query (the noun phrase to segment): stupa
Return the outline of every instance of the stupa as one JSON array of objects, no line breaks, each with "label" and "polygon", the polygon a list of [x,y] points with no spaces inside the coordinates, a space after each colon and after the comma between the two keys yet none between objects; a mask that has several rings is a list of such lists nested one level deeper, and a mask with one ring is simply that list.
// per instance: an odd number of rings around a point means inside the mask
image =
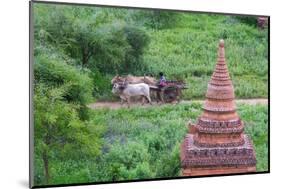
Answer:
[{"label": "stupa", "polygon": [[238,173],[251,172],[255,172],[256,168],[256,158],[252,143],[249,138],[244,132],[244,124],[237,113],[236,110],[234,91],[233,85],[228,71],[225,59],[224,40],[220,40],[219,44],[217,64],[210,81],[209,81],[206,95],[206,99],[203,106],[203,112],[195,124],[189,124],[189,132],[186,136],[181,146],[181,157],[182,175],[185,176],[208,175]]}]

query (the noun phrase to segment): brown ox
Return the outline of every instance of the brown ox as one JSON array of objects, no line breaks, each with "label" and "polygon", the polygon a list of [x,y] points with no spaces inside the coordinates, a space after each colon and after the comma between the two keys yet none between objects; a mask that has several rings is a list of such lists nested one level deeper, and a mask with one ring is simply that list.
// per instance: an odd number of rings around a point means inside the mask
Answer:
[{"label": "brown ox", "polygon": [[111,84],[117,83],[120,82],[125,82],[131,84],[145,83],[149,85],[156,85],[157,81],[155,78],[148,76],[135,76],[129,75],[125,77],[123,77],[116,75],[118,76],[116,76],[111,80]]}]

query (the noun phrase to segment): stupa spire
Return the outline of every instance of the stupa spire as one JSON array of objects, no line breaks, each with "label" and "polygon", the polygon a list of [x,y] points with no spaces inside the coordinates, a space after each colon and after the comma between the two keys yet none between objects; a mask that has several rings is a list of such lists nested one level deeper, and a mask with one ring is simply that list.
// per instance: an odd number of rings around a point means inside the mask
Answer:
[{"label": "stupa spire", "polygon": [[217,62],[215,69],[214,73],[213,71],[212,79],[211,83],[215,85],[232,85],[228,71],[228,69],[226,63],[225,56],[224,41],[222,38],[219,43],[218,53]]},{"label": "stupa spire", "polygon": [[228,173],[247,172],[255,171],[256,160],[254,151],[250,140],[244,133],[244,124],[241,120],[236,111],[234,91],[233,85],[229,75],[228,69],[226,63],[225,56],[224,41],[220,39],[219,43],[217,63],[207,89],[206,98],[203,108],[203,112],[198,119],[196,124],[191,124],[189,132],[183,142],[181,150],[181,158],[183,171],[183,175],[193,175],[216,174]]}]

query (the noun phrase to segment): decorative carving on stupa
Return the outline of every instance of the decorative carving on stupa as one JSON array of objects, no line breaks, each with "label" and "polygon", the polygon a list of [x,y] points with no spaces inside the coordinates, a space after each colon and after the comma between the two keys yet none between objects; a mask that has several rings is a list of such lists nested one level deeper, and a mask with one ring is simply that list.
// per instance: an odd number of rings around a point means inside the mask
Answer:
[{"label": "decorative carving on stupa", "polygon": [[219,46],[217,64],[208,85],[205,102],[203,106],[203,112],[195,124],[189,124],[190,129],[183,142],[181,148],[181,159],[182,173],[184,176],[217,174],[231,173],[252,172],[256,171],[256,159],[254,150],[251,142],[248,136],[244,132],[244,123],[240,118],[236,111],[235,98],[233,85],[229,74],[225,59],[224,41],[220,39]]}]

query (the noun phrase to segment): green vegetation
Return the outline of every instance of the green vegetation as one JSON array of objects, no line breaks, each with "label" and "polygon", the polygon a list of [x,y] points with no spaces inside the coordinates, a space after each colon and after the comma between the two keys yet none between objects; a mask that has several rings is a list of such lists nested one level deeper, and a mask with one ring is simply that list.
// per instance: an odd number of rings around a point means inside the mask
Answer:
[{"label": "green vegetation", "polygon": [[179,13],[180,18],[180,22],[177,27],[173,27],[169,29],[158,30],[149,32],[151,40],[151,42],[144,56],[145,63],[149,65],[149,71],[155,75],[160,69],[167,74],[169,79],[178,79],[185,80],[189,85],[189,90],[184,91],[184,98],[189,99],[200,98],[204,97],[207,84],[214,69],[216,62],[217,55],[218,39],[223,38],[226,44],[226,57],[230,73],[234,83],[236,96],[239,98],[246,98],[267,97],[267,83],[268,79],[267,74],[268,69],[267,38],[267,30],[260,30],[254,26],[245,24],[237,19],[233,16],[224,16],[201,14],[200,15]]},{"label": "green vegetation", "polygon": [[[104,135],[105,142],[103,148],[103,155],[98,164],[99,165],[98,172],[94,170],[92,173],[93,181],[106,181],[119,180],[152,178],[171,177],[180,176],[180,159],[179,155],[180,149],[180,144],[188,130],[186,126],[188,122],[196,122],[197,117],[202,113],[201,104],[197,103],[192,104],[170,105],[166,105],[158,107],[122,109],[116,110],[97,110],[93,113],[98,123],[106,126],[107,130]],[[267,129],[268,121],[268,113],[267,106],[259,105],[255,106],[245,105],[239,105],[238,112],[245,122],[246,128],[246,133],[250,135],[253,140],[257,157],[257,171],[267,171],[268,135]]]},{"label": "green vegetation", "polygon": [[[201,104],[197,103],[190,104],[168,105],[154,107],[123,109],[114,110],[104,109],[96,110],[91,112],[92,122],[95,125],[103,125],[106,129],[102,136],[104,141],[102,147],[102,152],[100,156],[74,161],[70,160],[61,162],[54,162],[54,170],[56,170],[56,174],[50,183],[55,184],[65,183],[88,182],[113,181],[124,180],[158,178],[180,176],[180,144],[188,130],[186,126],[188,122],[196,122],[196,118],[202,113]],[[257,158],[257,171],[264,171],[268,170],[268,133],[267,129],[268,121],[268,110],[266,105],[238,105],[238,112],[245,123],[246,132],[253,140]],[[39,167],[43,165],[38,164]]]},{"label": "green vegetation", "polygon": [[183,99],[203,98],[207,84],[216,63],[218,41],[222,38],[226,41],[226,56],[229,68],[235,87],[236,97],[241,98],[250,98],[267,97],[268,79],[268,29],[262,30],[256,27],[256,17],[229,16],[210,14],[198,14],[169,11],[163,12],[155,10],[129,10],[123,9],[74,6],[36,4],[34,9],[35,19],[35,55],[41,50],[44,54],[51,49],[59,54],[66,63],[79,68],[87,68],[90,72],[90,77],[94,79],[96,84],[93,88],[93,94],[96,100],[114,100],[110,90],[110,80],[115,74],[124,75],[130,74],[137,75],[153,75],[158,78],[158,72],[163,71],[169,80],[183,80],[189,84],[189,90],[184,91]]},{"label": "green vegetation", "polygon": [[[224,37],[226,44],[226,53],[229,69],[234,83],[236,96],[243,98],[267,97],[268,66],[267,57],[267,30],[260,30],[252,23],[253,18],[247,20],[240,17],[217,15],[148,10],[105,8],[78,6],[55,5],[38,3],[33,3],[34,23],[34,142],[35,185],[59,184],[167,177],[180,176],[179,147],[187,131],[186,123],[195,119],[200,113],[201,105],[196,103],[175,105],[166,105],[154,107],[111,110],[91,110],[86,106],[95,100],[113,100],[110,81],[115,74],[152,75],[157,76],[159,71],[163,71],[169,80],[185,80],[189,85],[189,89],[184,91],[183,98],[188,99],[204,98],[207,84],[215,64],[218,40]],[[258,171],[267,170],[267,137],[267,106],[254,106],[240,105],[239,111],[246,124],[246,131],[253,139],[257,153]]]},{"label": "green vegetation", "polygon": [[90,113],[86,105],[92,100],[91,91],[92,80],[85,73],[81,72],[70,66],[61,62],[55,58],[48,58],[45,56],[38,56],[35,58],[34,71],[35,80],[34,111],[34,118],[35,164],[35,182],[43,184],[51,183],[53,179],[57,176],[56,171],[59,171],[54,167],[54,162],[62,162],[70,160],[72,161],[85,158],[94,157],[100,154],[101,143],[100,134],[102,133],[103,127],[93,124],[90,118]]}]

